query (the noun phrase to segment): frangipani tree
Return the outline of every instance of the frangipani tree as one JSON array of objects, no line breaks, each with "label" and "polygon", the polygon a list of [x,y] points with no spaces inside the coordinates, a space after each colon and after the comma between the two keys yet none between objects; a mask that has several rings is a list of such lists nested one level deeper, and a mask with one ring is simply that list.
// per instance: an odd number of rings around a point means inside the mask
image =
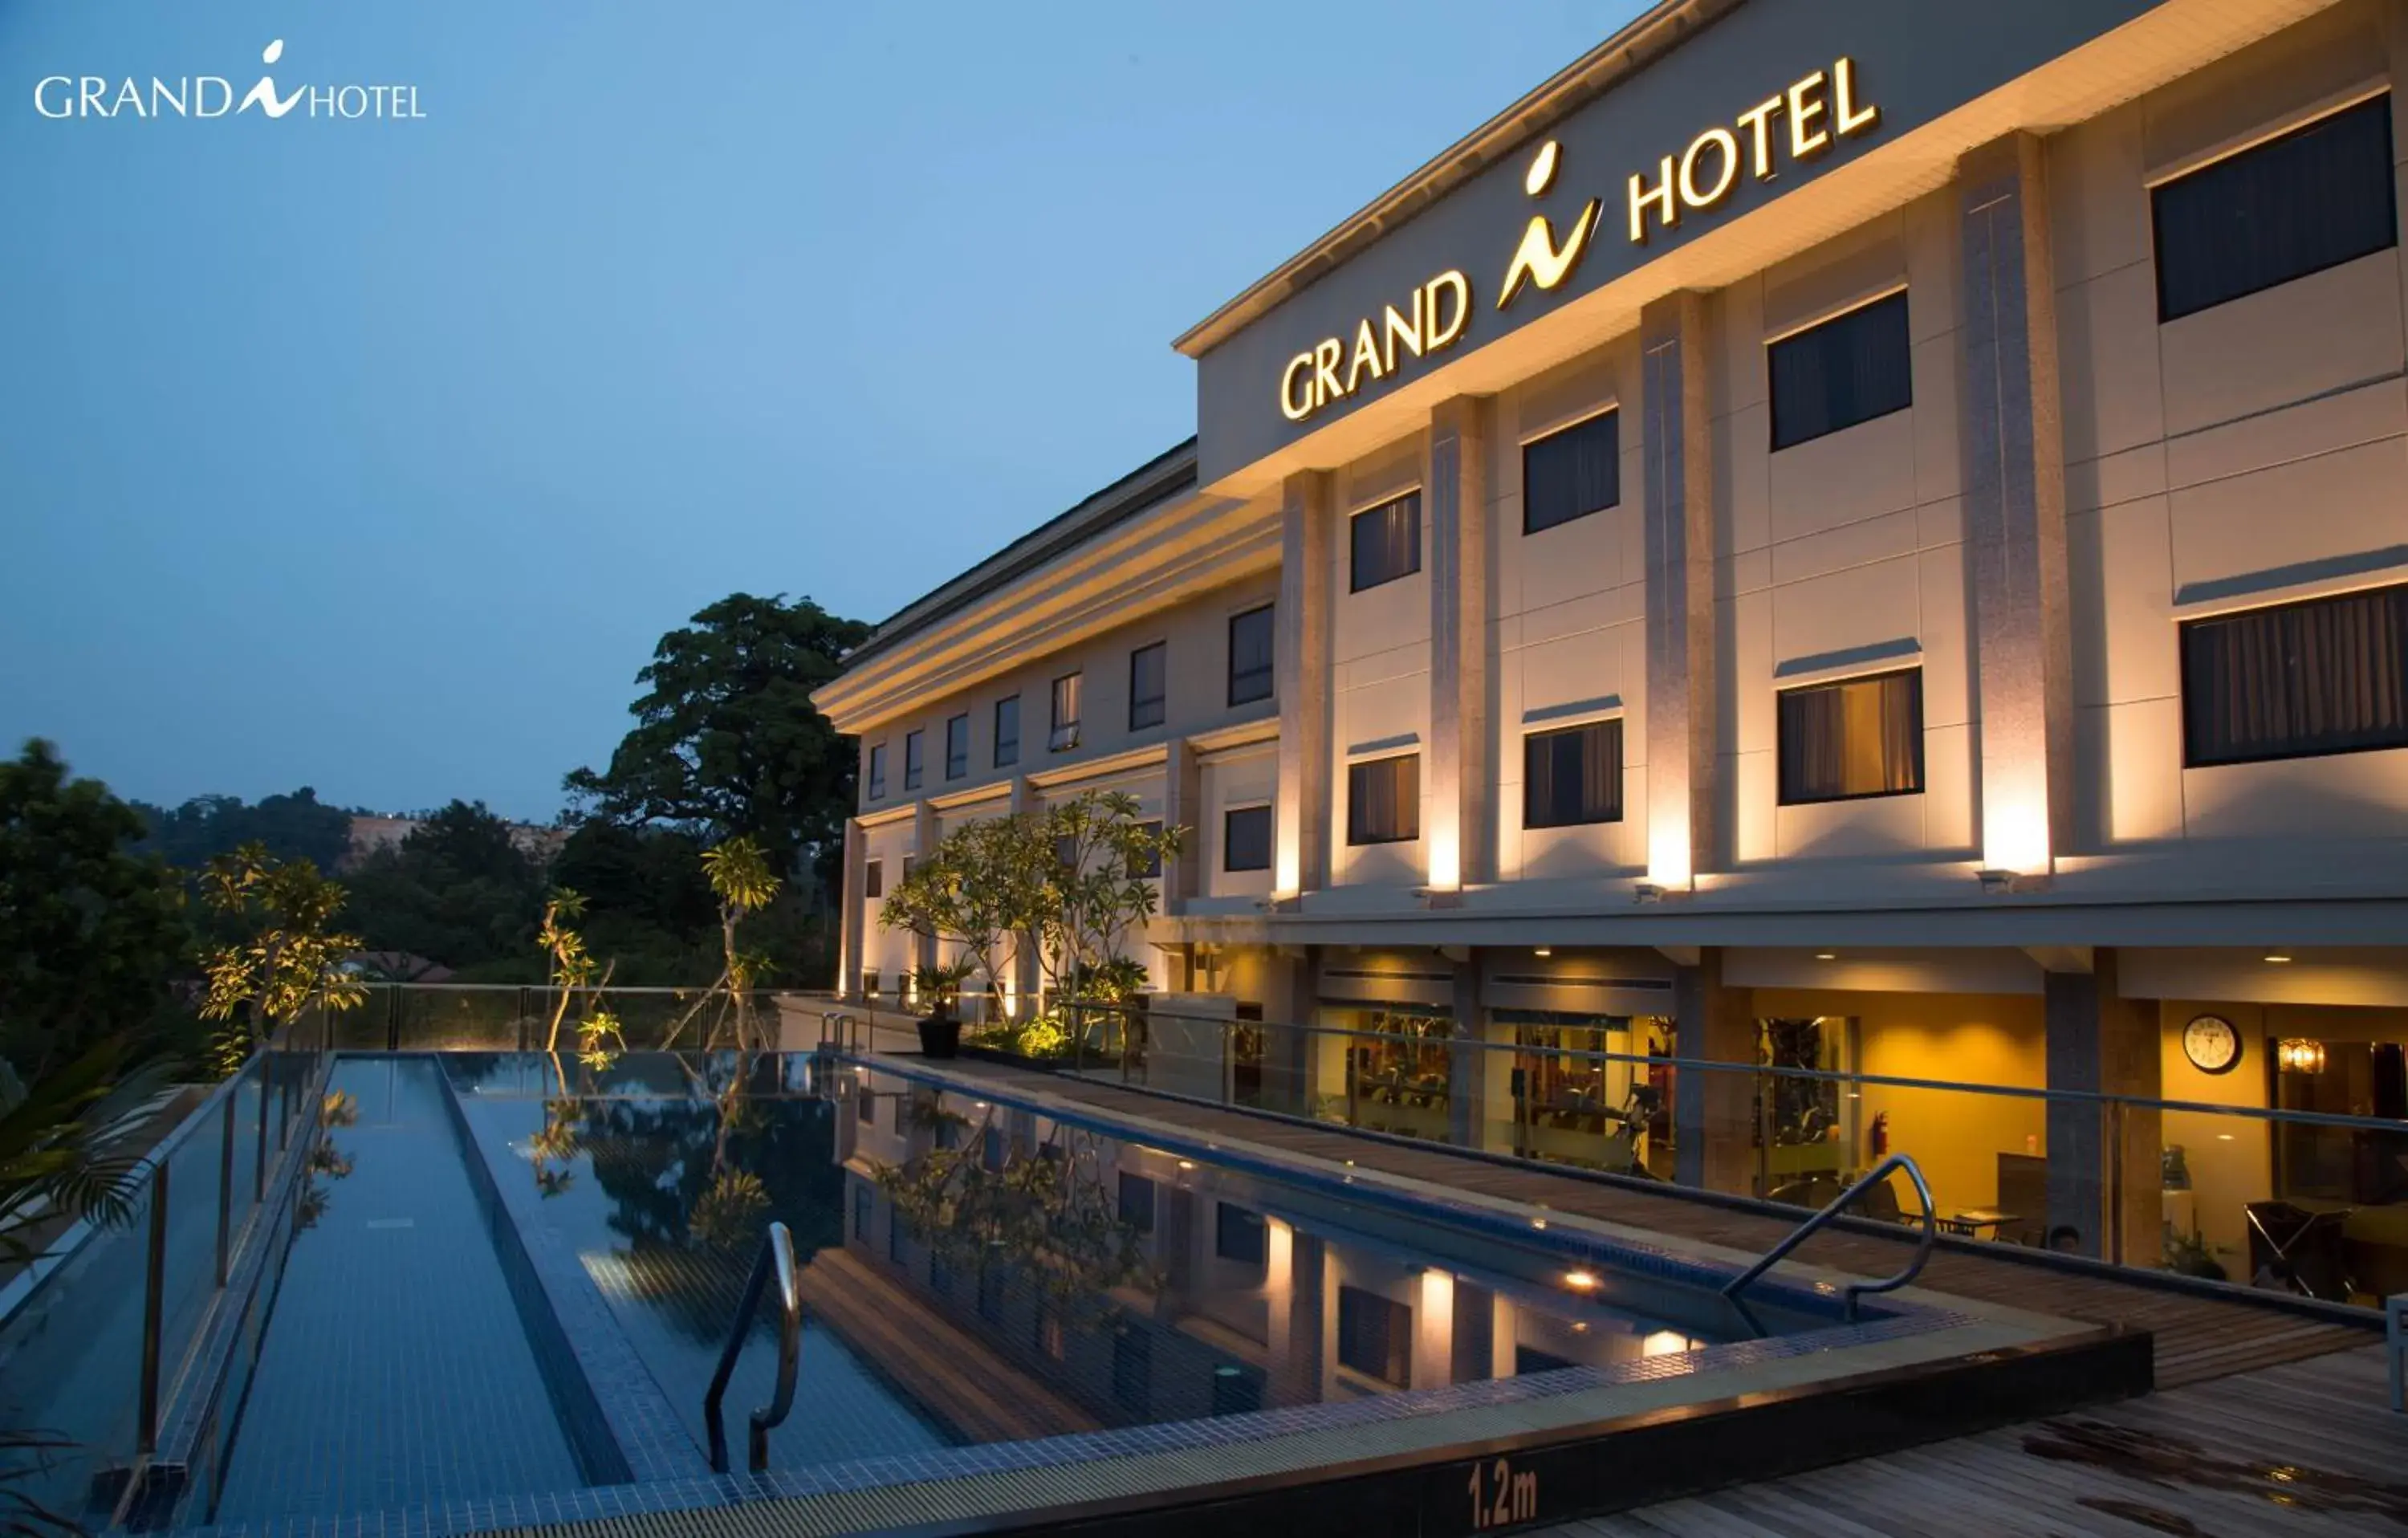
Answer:
[{"label": "frangipani tree", "polygon": [[1042,928],[1053,899],[1053,847],[1042,818],[1024,813],[972,821],[950,832],[884,895],[879,921],[882,927],[901,928],[953,942],[975,973],[984,978],[991,998],[1002,996],[1002,970],[1021,943]]},{"label": "frangipani tree", "polygon": [[201,877],[202,898],[210,909],[237,919],[250,932],[248,939],[217,948],[203,958],[208,986],[200,1014],[226,1025],[211,1046],[216,1067],[223,1073],[235,1072],[261,1042],[298,1017],[314,997],[329,1011],[348,1011],[365,1002],[365,985],[340,968],[341,957],[363,947],[359,937],[332,927],[345,899],[344,889],[306,858],[280,862],[254,841],[211,859]]},{"label": "frangipani tree", "polygon": [[1158,911],[1157,880],[1166,861],[1176,857],[1183,846],[1184,828],[1140,821],[1141,803],[1125,792],[1089,791],[1050,809],[1044,817],[1053,868],[1041,934],[1049,985],[1057,996],[1109,1004],[1122,1004],[1143,987],[1144,969],[1123,953],[1128,935]]}]

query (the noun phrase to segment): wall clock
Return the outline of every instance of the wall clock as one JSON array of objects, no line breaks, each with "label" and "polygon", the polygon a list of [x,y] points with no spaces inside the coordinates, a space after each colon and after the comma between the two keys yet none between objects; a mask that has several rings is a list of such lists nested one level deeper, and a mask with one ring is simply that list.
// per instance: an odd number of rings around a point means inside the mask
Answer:
[{"label": "wall clock", "polygon": [[2242,1055],[2242,1041],[2235,1027],[2226,1018],[2211,1013],[2203,1013],[2192,1019],[2184,1029],[2183,1044],[2186,1055],[2193,1066],[2204,1073],[2220,1075],[2230,1071],[2238,1065]]}]

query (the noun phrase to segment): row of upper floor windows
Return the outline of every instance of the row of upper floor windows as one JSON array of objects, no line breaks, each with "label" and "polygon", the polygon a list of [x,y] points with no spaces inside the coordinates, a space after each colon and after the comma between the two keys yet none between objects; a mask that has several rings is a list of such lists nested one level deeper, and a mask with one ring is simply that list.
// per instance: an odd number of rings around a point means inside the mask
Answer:
[{"label": "row of upper floor windows", "polygon": [[[1231,616],[1227,623],[1226,705],[1235,708],[1272,698],[1275,689],[1275,605],[1264,604]],[[1132,733],[1162,726],[1168,719],[1168,641],[1155,641],[1130,652],[1127,728]],[[1056,676],[1049,687],[1048,752],[1066,753],[1081,746],[1085,694],[1083,672],[1074,671]],[[994,701],[990,768],[1000,769],[1017,765],[1021,757],[1021,697],[1017,693]],[[963,780],[969,774],[971,716],[961,711],[945,721],[943,778],[948,782]],[[903,739],[903,790],[917,791],[925,784],[924,730],[911,730]],[[888,786],[888,745],[881,741],[868,748],[864,798],[873,801],[885,798]]]},{"label": "row of upper floor windows", "polygon": [[[2165,323],[2397,245],[2397,220],[2389,96],[2386,92],[2154,187],[2151,191],[2159,320]],[[1772,452],[1788,449],[1913,406],[1913,367],[1908,293],[1902,288],[1769,342],[1765,353]],[[1523,533],[1537,533],[1619,505],[1620,413],[1611,409],[1523,444]],[[1349,526],[1349,591],[1359,593],[1419,572],[1422,565],[1422,496],[1415,489],[1354,512]]]}]

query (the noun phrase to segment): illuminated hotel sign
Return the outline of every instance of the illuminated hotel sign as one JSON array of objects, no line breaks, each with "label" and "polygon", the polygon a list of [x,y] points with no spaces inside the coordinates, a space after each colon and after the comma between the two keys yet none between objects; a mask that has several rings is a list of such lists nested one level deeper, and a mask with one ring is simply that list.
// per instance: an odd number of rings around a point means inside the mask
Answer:
[{"label": "illuminated hotel sign", "polygon": [[[1729,198],[1745,176],[1761,182],[1777,180],[1783,165],[1811,163],[1841,141],[1870,132],[1881,122],[1879,107],[1860,99],[1853,59],[1843,57],[1737,115],[1730,124],[1707,127],[1679,155],[1664,154],[1653,171],[1629,174],[1626,191],[1628,241],[1644,247],[1653,229],[1677,230],[1685,213],[1711,211]],[[1470,281],[1460,269],[1449,269],[1412,291],[1409,314],[1392,303],[1358,322],[1351,336],[1330,335],[1288,360],[1279,379],[1279,407],[1288,422],[1298,423],[1396,372],[1401,362],[1444,351],[1462,338],[1473,309]],[[1499,285],[1494,307],[1502,311],[1528,288],[1554,290],[1572,276],[1601,223],[1603,199],[1590,197],[1558,244],[1553,222],[1544,213],[1530,216]],[[1554,184],[1562,156],[1559,142],[1550,139],[1539,150],[1523,180],[1526,194],[1542,198]]]}]

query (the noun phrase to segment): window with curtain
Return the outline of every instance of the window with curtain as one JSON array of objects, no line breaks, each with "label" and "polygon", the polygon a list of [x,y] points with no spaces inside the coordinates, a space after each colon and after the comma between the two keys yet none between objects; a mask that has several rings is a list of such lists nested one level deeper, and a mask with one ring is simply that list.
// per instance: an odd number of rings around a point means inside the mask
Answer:
[{"label": "window with curtain", "polygon": [[1417,490],[1354,514],[1350,521],[1350,591],[1360,592],[1418,572],[1421,568],[1421,493]]},{"label": "window with curtain", "polygon": [[1920,792],[1924,787],[1924,771],[1920,668],[1911,669],[1783,691],[1778,697],[1779,792],[1782,804],[1799,804]]},{"label": "window with curtain", "polygon": [[1050,751],[1062,752],[1075,749],[1080,743],[1082,674],[1072,673],[1054,680],[1052,685]]},{"label": "window with curtain", "polygon": [[2195,767],[2408,746],[2408,585],[2399,585],[2195,621],[2181,626],[2186,761]]},{"label": "window with curtain", "polygon": [[1772,343],[1768,350],[1773,451],[1781,451],[1912,406],[1912,356],[1907,294],[1903,290]]},{"label": "window with curtain", "polygon": [[996,701],[994,715],[995,728],[993,760],[996,768],[1007,767],[1018,763],[1020,749],[1020,697],[1014,696]]},{"label": "window with curtain", "polygon": [[1352,845],[1409,841],[1419,838],[1419,791],[1418,754],[1409,754],[1351,764],[1348,772],[1348,842]]},{"label": "window with curtain", "polygon": [[1271,697],[1274,691],[1274,607],[1267,605],[1231,617],[1228,627],[1228,673],[1227,704],[1233,707]]},{"label": "window with curtain", "polygon": [[1229,809],[1225,812],[1223,848],[1225,872],[1268,871],[1271,865],[1272,811],[1268,805]]},{"label": "window with curtain", "polygon": [[949,719],[946,726],[946,745],[945,778],[949,781],[962,778],[967,775],[969,752],[969,716],[963,712]]},{"label": "window with curtain", "polygon": [[904,789],[909,790],[921,788],[924,779],[924,732],[913,731],[907,734],[905,743]]},{"label": "window with curtain", "polygon": [[2151,192],[2160,321],[2174,320],[2397,245],[2390,95],[2386,93],[2159,185]]},{"label": "window with curtain", "polygon": [[1167,712],[1167,642],[1156,642],[1132,652],[1128,726],[1131,732],[1162,725]]},{"label": "window with curtain", "polygon": [[882,798],[886,793],[887,763],[887,745],[880,742],[869,749],[868,759],[867,797],[871,799]]},{"label": "window with curtain", "polygon": [[1622,722],[1616,718],[1569,728],[1527,734],[1525,739],[1525,828],[1543,828],[1615,822],[1622,818]]},{"label": "window with curtain", "polygon": [[1617,505],[1619,498],[1619,411],[1612,410],[1526,444],[1523,451],[1524,534],[1533,534]]}]

